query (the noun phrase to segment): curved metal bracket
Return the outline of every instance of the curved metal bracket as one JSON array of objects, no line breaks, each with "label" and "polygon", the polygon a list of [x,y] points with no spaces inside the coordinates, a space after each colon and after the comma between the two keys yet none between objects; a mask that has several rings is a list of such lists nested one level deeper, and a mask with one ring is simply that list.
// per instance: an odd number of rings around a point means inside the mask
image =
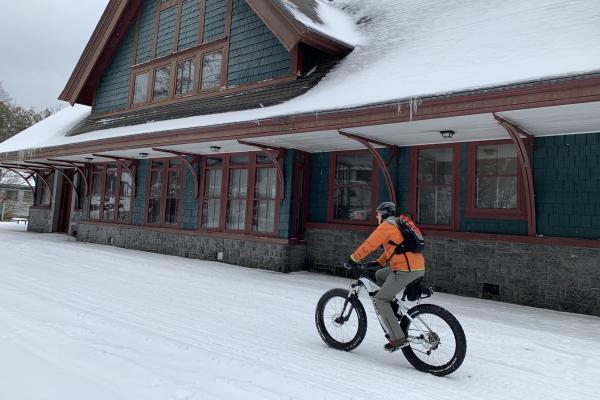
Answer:
[{"label": "curved metal bracket", "polygon": [[350,133],[339,130],[337,132],[341,135],[357,141],[364,145],[374,158],[378,165],[384,177],[386,184],[391,200],[394,204],[397,204],[397,201],[394,184],[388,169],[387,164],[383,159],[377,150],[375,150],[371,143],[387,147],[391,147],[395,145],[393,145],[382,142]]},{"label": "curved metal bracket", "polygon": [[[493,115],[498,122],[508,133],[511,138],[513,143],[517,149],[517,154],[521,169],[522,178],[525,186],[526,209],[528,220],[528,236],[536,236],[536,219],[535,196],[532,169],[527,147],[525,145],[521,136],[525,131],[513,124],[495,114]],[[532,134],[525,133],[526,136],[533,138]]]},{"label": "curved metal bracket", "polygon": [[63,172],[57,167],[53,165],[44,163],[28,161],[28,163],[43,166],[50,168],[60,175],[65,178],[66,181],[70,184],[73,189],[73,192],[78,202],[80,201],[77,191],[76,187],[71,179]]},{"label": "curved metal bracket", "polygon": [[54,198],[53,191],[52,187],[49,184],[40,172],[35,168],[34,168],[27,166],[14,165],[10,165],[7,167],[7,164],[3,164],[2,168],[12,168],[30,171],[34,174],[38,176],[46,186],[50,194],[50,201],[52,202]]},{"label": "curved metal bracket", "polygon": [[85,191],[84,193],[88,193],[88,190],[89,186],[87,177],[82,168],[73,162],[72,161],[53,159],[48,159],[48,161],[62,162],[63,163],[67,164],[72,167],[76,169],[82,179],[84,183],[84,187]]},{"label": "curved metal bracket", "polygon": [[156,148],[152,148],[153,151],[161,152],[170,154],[174,155],[180,159],[186,166],[194,178],[195,198],[198,199],[199,195],[199,183],[198,176],[193,166],[185,157],[187,155],[195,157],[198,156],[197,154],[185,153],[172,150]]},{"label": "curved metal bracket", "polygon": [[[281,202],[284,198],[284,182],[285,184],[283,169],[279,162],[282,152],[286,152],[286,149],[260,144],[249,142],[242,140],[238,139],[237,142],[244,145],[248,146],[252,146],[261,149],[265,154],[273,163],[276,169],[279,183],[276,188],[276,196]],[[277,151],[276,155],[272,154]]]},{"label": "curved metal bracket", "polygon": [[[35,190],[31,184],[28,180],[28,178],[27,178],[15,169],[13,168],[0,166],[0,168],[3,168],[12,172],[23,178],[31,190],[32,192],[33,197],[35,197]],[[30,177],[32,176],[31,174]]]},{"label": "curved metal bracket", "polygon": [[[91,154],[95,157],[107,158],[113,160],[118,163],[121,167],[125,169],[130,176],[132,180],[132,197],[136,197],[136,174],[133,173],[132,168],[137,166],[137,159],[131,159],[107,155],[95,154]],[[132,165],[131,166],[127,165],[126,160],[131,161]]]}]

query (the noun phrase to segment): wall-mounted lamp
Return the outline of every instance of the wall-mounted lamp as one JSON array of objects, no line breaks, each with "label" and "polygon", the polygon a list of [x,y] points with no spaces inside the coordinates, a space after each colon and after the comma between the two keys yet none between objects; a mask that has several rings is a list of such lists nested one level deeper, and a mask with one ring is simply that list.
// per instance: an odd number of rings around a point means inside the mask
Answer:
[{"label": "wall-mounted lamp", "polygon": [[149,154],[145,152],[140,152],[139,154],[140,158],[147,158]]},{"label": "wall-mounted lamp", "polygon": [[451,130],[442,130],[444,131],[440,131],[441,136],[445,139],[452,139],[455,134],[455,131]]},{"label": "wall-mounted lamp", "polygon": [[212,145],[214,146],[210,146],[210,150],[214,152],[218,152],[222,149],[221,148],[220,146]]}]

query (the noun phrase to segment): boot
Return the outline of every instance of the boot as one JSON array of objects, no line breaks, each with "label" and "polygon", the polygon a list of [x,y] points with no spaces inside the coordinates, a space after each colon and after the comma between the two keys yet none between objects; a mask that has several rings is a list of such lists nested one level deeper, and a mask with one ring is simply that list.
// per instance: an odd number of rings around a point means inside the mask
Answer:
[{"label": "boot", "polygon": [[394,340],[390,340],[384,347],[384,349],[390,353],[407,346],[409,345],[409,343],[404,336],[402,338]]}]

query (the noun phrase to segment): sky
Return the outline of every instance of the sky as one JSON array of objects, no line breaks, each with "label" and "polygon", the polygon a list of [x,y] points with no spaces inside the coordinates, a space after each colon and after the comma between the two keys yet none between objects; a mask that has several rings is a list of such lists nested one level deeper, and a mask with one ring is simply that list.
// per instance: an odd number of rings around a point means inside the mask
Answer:
[{"label": "sky", "polygon": [[4,89],[18,105],[40,109],[63,106],[67,104],[56,99],[66,84],[106,5],[109,0],[20,0],[18,1],[3,1],[0,16],[0,80]]}]

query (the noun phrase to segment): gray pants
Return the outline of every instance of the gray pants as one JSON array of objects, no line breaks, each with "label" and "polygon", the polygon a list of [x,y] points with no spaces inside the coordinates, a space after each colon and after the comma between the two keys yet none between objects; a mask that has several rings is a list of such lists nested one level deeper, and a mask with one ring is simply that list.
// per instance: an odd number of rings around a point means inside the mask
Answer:
[{"label": "gray pants", "polygon": [[404,334],[390,304],[397,294],[403,290],[408,283],[424,275],[424,271],[416,271],[408,272],[398,271],[392,272],[389,266],[376,271],[376,276],[377,284],[382,287],[375,296],[375,303],[381,316],[380,320],[384,326],[384,330],[388,333],[390,341],[403,338]]}]

